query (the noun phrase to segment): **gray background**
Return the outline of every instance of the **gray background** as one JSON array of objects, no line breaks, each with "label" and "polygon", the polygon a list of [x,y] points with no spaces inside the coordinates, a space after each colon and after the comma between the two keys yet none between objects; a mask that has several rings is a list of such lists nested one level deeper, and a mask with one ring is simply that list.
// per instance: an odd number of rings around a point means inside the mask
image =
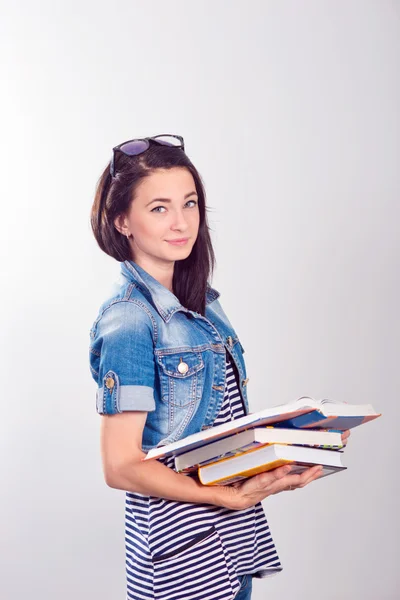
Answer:
[{"label": "gray background", "polygon": [[3,600],[123,599],[125,591],[123,492],[107,488],[102,476],[99,447],[99,418],[95,410],[95,387],[88,365],[89,329],[120,265],[98,250],[88,224],[96,181],[109,158],[112,146],[132,137],[169,133],[183,134],[189,155],[204,177],[218,265],[213,283],[245,349],[252,411],[307,395],[375,405],[384,417],[354,431],[344,457],[349,470],[295,492],[276,495],[263,502],[285,571],[273,579],[254,582],[254,599],[394,599],[400,597],[397,450],[395,443],[399,413],[399,139],[400,5],[398,1],[206,1],[26,2],[2,3],[1,38],[2,51],[1,138],[2,189],[1,276],[1,552],[0,593]]}]

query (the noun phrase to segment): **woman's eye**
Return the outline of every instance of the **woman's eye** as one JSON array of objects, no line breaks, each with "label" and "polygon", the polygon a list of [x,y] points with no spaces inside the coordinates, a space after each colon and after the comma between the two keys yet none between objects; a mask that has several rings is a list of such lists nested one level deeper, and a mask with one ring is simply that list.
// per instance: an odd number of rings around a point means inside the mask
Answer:
[{"label": "woman's eye", "polygon": [[[158,209],[164,209],[167,207],[159,205],[161,206],[154,207],[151,211],[151,212],[155,212],[160,213],[162,212]],[[190,202],[194,203],[194,207],[195,206],[199,203],[195,200],[189,200],[186,204],[187,206]]]}]

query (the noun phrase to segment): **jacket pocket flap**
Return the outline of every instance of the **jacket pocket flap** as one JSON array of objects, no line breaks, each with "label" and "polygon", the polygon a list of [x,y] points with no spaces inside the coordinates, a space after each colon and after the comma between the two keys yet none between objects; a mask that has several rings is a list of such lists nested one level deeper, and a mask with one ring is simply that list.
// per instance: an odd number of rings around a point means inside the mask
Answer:
[{"label": "jacket pocket flap", "polygon": [[182,378],[187,378],[205,367],[201,353],[195,352],[186,352],[179,352],[158,354],[157,360],[166,374],[173,377]]}]

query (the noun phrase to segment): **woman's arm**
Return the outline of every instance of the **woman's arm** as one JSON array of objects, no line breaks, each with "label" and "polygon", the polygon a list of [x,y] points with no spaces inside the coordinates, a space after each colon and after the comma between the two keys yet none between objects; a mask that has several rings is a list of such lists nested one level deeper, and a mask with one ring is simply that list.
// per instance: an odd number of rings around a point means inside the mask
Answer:
[{"label": "woman's arm", "polygon": [[254,505],[268,496],[292,487],[302,487],[318,477],[321,471],[318,466],[306,470],[300,475],[289,475],[290,466],[281,467],[231,486],[204,486],[196,479],[176,472],[156,460],[141,461],[145,455],[141,448],[142,436],[148,412],[130,411],[112,415],[102,415],[101,446],[103,468],[106,484],[113,488],[183,502],[212,504],[236,510],[244,509]]},{"label": "woman's arm", "polygon": [[106,484],[113,488],[179,501],[214,504],[214,494],[212,489],[203,485],[194,479],[177,473],[156,460],[142,461],[145,454],[141,448],[142,434],[148,412],[136,411],[130,411],[114,415],[102,415],[101,438],[101,444],[103,468]]}]

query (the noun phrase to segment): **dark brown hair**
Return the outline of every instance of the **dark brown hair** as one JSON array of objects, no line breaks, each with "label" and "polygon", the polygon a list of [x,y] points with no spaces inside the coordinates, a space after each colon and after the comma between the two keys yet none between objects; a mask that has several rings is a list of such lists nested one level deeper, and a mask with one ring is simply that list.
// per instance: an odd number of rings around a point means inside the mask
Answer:
[{"label": "dark brown hair", "polygon": [[200,174],[182,149],[159,145],[150,140],[150,149],[139,155],[130,157],[120,153],[116,153],[116,177],[110,178],[110,163],[105,168],[97,184],[94,202],[91,211],[90,219],[93,232],[98,244],[103,251],[120,262],[132,259],[130,246],[127,238],[116,229],[114,221],[118,216],[127,212],[138,185],[144,178],[149,176],[157,169],[170,169],[176,167],[188,168],[193,177],[198,197],[198,201],[200,221],[197,239],[189,256],[185,259],[175,262],[173,281],[174,293],[184,307],[204,315],[205,311],[205,296],[209,279],[212,275],[216,262],[208,225],[205,189]]}]

